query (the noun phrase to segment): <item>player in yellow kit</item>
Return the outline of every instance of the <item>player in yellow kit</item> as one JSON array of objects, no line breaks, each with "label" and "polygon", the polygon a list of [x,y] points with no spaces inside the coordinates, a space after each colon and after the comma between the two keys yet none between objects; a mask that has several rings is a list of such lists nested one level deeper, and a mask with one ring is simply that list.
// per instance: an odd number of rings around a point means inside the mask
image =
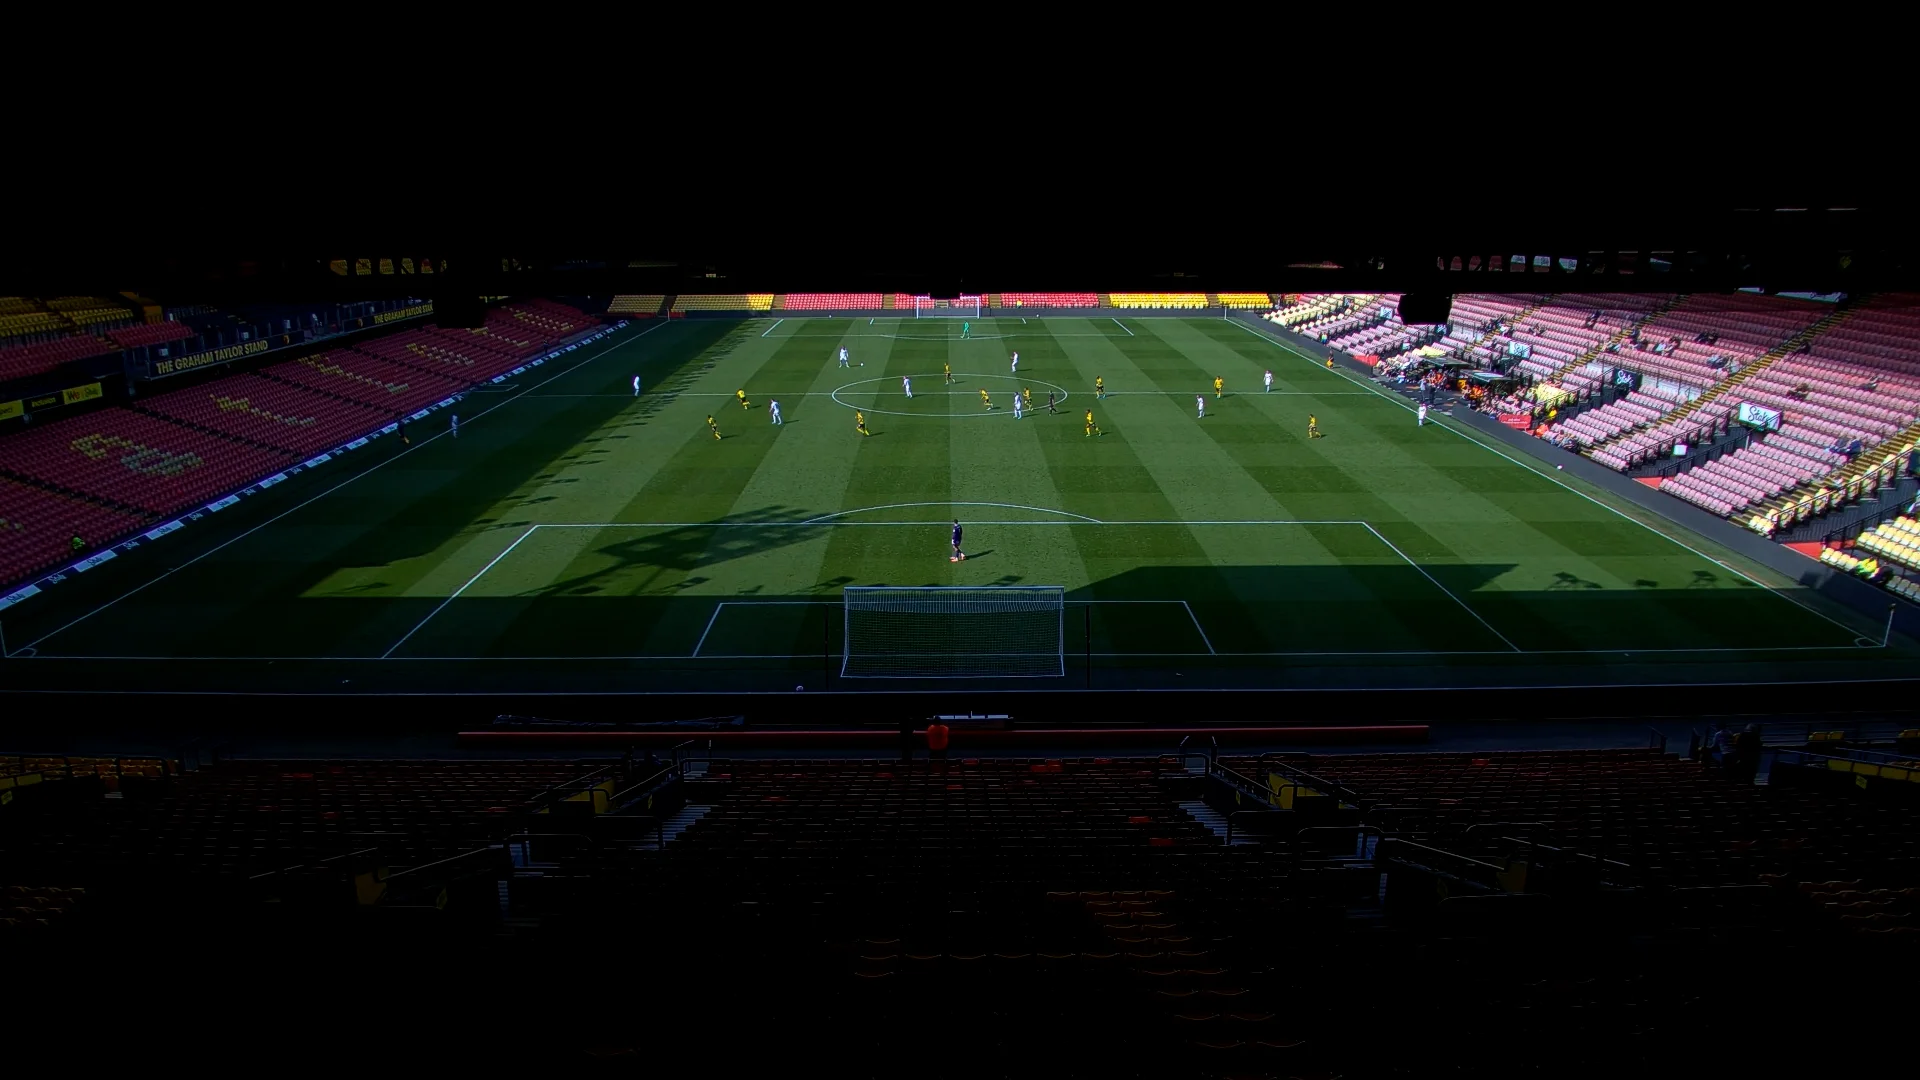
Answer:
[{"label": "player in yellow kit", "polygon": [[1217,376],[1213,382],[1217,400],[1223,398],[1223,378]]},{"label": "player in yellow kit", "polygon": [[1323,437],[1323,433],[1318,429],[1316,416],[1310,413],[1307,433],[1309,438],[1316,438]]},{"label": "player in yellow kit", "polygon": [[1103,435],[1105,433],[1095,425],[1093,413],[1090,409],[1086,411],[1084,418],[1087,438],[1097,434]]},{"label": "player in yellow kit", "polygon": [[868,430],[865,423],[863,413],[856,411],[856,430],[863,436],[867,436],[871,434]]},{"label": "player in yellow kit", "polygon": [[744,389],[740,389],[736,391],[736,395],[743,409],[749,409],[750,405],[746,397]]},{"label": "player in yellow kit", "polygon": [[712,435],[715,440],[720,440],[722,436],[718,429],[716,421],[712,415],[709,415],[706,420]]},{"label": "player in yellow kit", "polygon": [[950,363],[943,363],[943,372],[946,384],[952,384],[954,380],[952,375]]},{"label": "player in yellow kit", "polygon": [[993,407],[988,392],[982,388],[979,392],[986,409],[990,411]]},{"label": "player in yellow kit", "polygon": [[1031,393],[1030,388],[1024,388],[1020,391],[1026,411],[1031,411],[1032,407],[1031,402]]},{"label": "player in yellow kit", "polygon": [[1095,386],[1097,399],[1104,399],[1104,382],[1103,377],[1096,377]]}]

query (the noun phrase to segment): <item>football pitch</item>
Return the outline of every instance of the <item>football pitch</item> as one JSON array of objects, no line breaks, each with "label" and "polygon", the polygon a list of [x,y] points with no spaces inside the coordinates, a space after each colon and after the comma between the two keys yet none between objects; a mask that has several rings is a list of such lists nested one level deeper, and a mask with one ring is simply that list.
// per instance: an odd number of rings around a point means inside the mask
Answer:
[{"label": "football pitch", "polygon": [[[842,677],[843,588],[874,585],[1063,586],[1064,676],[1018,680],[1068,688],[1470,686],[1870,677],[1911,665],[1910,644],[1762,568],[1438,417],[1422,428],[1406,403],[1258,328],[1219,318],[1119,318],[1073,317],[954,320],[799,318],[647,323],[464,400],[457,439],[440,413],[414,426],[411,448],[386,438],[19,605],[4,621],[15,685],[538,691],[901,689]],[[952,520],[964,524],[966,560],[949,560]],[[1016,419],[1013,396],[1027,390],[1033,403]]]}]

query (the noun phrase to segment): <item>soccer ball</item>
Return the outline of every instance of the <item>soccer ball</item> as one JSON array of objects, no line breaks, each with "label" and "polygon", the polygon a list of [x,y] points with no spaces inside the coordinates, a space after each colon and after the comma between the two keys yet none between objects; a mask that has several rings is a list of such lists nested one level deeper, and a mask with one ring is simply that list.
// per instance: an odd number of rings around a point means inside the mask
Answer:
[{"label": "soccer ball", "polygon": [[1556,465],[1556,471],[1564,471],[1564,465]]}]

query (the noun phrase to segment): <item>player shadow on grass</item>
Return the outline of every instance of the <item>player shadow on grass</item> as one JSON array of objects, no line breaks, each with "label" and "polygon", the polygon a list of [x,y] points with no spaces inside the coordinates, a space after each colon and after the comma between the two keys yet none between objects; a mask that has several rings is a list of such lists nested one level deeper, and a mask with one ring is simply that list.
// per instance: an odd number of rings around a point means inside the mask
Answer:
[{"label": "player shadow on grass", "polygon": [[707,582],[707,577],[682,576],[689,572],[743,558],[748,558],[820,537],[826,527],[802,524],[819,515],[813,511],[774,506],[705,524],[676,526],[654,531],[639,528],[610,528],[602,534],[611,540],[588,549],[575,561],[596,567],[522,594],[537,597],[588,595],[602,592],[667,595]]}]

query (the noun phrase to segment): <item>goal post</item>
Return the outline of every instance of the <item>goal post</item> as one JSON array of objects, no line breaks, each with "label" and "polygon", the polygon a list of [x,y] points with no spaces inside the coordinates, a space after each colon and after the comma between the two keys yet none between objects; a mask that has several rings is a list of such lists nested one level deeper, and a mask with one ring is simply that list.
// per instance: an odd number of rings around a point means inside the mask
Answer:
[{"label": "goal post", "polygon": [[953,299],[935,299],[929,296],[915,296],[914,301],[915,318],[980,318],[982,309],[982,297],[977,295],[963,295]]},{"label": "goal post", "polygon": [[844,588],[843,678],[947,678],[1060,677],[1064,675],[1064,586],[935,586],[913,587],[870,586]]}]

